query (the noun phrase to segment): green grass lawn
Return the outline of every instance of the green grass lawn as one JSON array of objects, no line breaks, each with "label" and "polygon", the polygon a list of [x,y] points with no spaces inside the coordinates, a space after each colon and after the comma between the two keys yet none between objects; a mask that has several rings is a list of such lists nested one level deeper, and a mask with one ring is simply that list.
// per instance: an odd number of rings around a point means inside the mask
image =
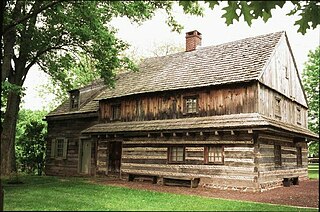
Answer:
[{"label": "green grass lawn", "polygon": [[319,164],[317,163],[311,163],[313,164],[309,164],[308,167],[308,175],[310,179],[319,179]]},{"label": "green grass lawn", "polygon": [[193,196],[172,194],[131,189],[111,186],[98,185],[87,182],[83,179],[77,178],[66,178],[27,176],[20,177],[25,184],[12,185],[7,183],[5,179],[3,183],[5,192],[5,210],[19,210],[23,211],[34,210],[42,210],[40,211],[55,210],[73,211],[90,210],[117,211],[122,210],[126,211],[131,210],[155,211],[156,210],[165,211],[184,210],[193,211],[197,210],[222,211],[298,211],[319,211],[308,209],[277,205],[217,199]]}]

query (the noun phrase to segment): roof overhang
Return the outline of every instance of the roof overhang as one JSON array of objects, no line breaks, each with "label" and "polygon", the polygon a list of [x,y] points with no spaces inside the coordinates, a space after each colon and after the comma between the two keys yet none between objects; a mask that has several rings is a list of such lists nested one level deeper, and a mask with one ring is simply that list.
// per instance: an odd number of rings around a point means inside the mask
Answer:
[{"label": "roof overhang", "polygon": [[276,131],[280,133],[286,133],[293,136],[302,137],[309,140],[318,140],[318,135],[313,133],[308,129],[274,120],[255,113],[251,113],[247,114],[237,114],[216,116],[200,117],[178,119],[160,120],[143,121],[125,122],[103,123],[95,125],[81,132],[84,134],[89,134],[93,135],[106,134],[147,133],[151,133],[158,132],[163,133],[193,131],[205,132],[216,131],[248,131],[248,132],[265,130],[272,131]]}]

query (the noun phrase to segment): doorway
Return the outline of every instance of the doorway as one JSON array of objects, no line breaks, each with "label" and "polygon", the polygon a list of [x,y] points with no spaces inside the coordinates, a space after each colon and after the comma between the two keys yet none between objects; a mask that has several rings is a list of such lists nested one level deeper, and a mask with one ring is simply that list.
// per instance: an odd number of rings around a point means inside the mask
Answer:
[{"label": "doorway", "polygon": [[89,140],[82,140],[80,147],[81,160],[80,167],[80,173],[86,174],[90,174],[91,162],[91,141]]},{"label": "doorway", "polygon": [[117,174],[117,176],[120,172],[121,159],[122,147],[122,142],[109,142],[109,157],[108,170],[108,174]]}]

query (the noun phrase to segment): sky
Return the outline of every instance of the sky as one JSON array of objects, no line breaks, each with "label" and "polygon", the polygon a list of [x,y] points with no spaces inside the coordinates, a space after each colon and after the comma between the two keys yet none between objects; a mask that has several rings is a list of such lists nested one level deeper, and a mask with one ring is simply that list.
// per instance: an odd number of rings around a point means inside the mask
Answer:
[{"label": "sky", "polygon": [[[307,57],[309,50],[314,50],[320,43],[320,26],[312,30],[309,29],[305,35],[297,32],[299,26],[294,26],[294,22],[298,20],[298,16],[286,16],[290,11],[290,3],[286,3],[282,9],[279,8],[272,10],[272,17],[265,24],[262,19],[253,20],[251,27],[244,22],[242,16],[238,23],[236,20],[232,25],[226,26],[225,19],[221,17],[224,11],[221,9],[225,6],[226,2],[224,2],[213,10],[206,7],[203,18],[184,14],[181,7],[174,7],[174,15],[177,21],[185,27],[180,34],[176,32],[172,32],[170,28],[165,22],[167,17],[166,13],[162,11],[156,12],[155,16],[150,20],[144,22],[140,25],[131,22],[126,18],[116,18],[109,24],[118,29],[117,36],[131,45],[128,52],[133,51],[138,55],[144,57],[154,56],[152,53],[156,47],[166,44],[170,44],[178,46],[185,46],[185,33],[194,30],[198,30],[202,35],[202,47],[207,46],[216,45],[249,37],[281,31],[286,31],[291,48],[296,61],[299,73],[302,73],[303,65],[308,59]],[[53,96],[48,95],[44,98],[39,96],[39,91],[41,86],[48,82],[47,75],[39,71],[34,67],[29,73],[25,82],[26,94],[23,98],[22,107],[34,110],[47,108],[48,103],[53,100]]]}]

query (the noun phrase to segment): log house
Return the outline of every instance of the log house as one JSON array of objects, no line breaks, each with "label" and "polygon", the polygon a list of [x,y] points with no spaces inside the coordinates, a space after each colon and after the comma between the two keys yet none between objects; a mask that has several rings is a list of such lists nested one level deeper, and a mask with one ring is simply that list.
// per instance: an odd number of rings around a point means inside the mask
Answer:
[{"label": "log house", "polygon": [[186,51],[162,57],[148,58],[140,64],[138,72],[130,72],[118,74],[114,89],[105,87],[100,81],[88,86],[70,92],[70,99],[49,114],[46,118],[48,122],[48,133],[46,175],[75,176],[87,175],[96,176],[114,176],[125,179],[133,180],[138,177],[146,178],[151,177],[153,183],[170,185],[191,180],[191,187],[201,186],[246,191],[261,191],[297,183],[308,178],[307,141],[318,140],[318,136],[307,129],[307,101],[286,33],[278,32],[235,41],[215,46],[201,47],[201,34],[197,30],[186,33]]}]

